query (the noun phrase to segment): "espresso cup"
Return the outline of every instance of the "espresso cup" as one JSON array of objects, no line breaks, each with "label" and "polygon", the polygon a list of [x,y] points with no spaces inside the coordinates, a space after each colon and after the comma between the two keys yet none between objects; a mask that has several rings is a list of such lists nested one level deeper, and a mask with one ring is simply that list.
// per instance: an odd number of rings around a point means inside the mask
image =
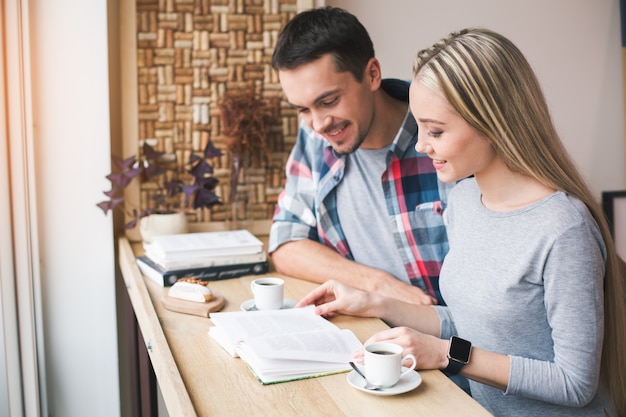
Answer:
[{"label": "espresso cup", "polygon": [[[380,388],[387,388],[396,385],[401,377],[413,371],[416,366],[416,360],[415,356],[411,354],[403,355],[403,349],[400,345],[388,342],[381,342],[365,346],[364,351],[365,377],[370,384]],[[412,365],[403,371],[402,364],[407,359],[412,360]]]},{"label": "espresso cup", "polygon": [[255,306],[258,310],[276,310],[282,308],[284,300],[284,280],[279,278],[271,277],[257,278],[251,282],[251,290],[254,296]]}]

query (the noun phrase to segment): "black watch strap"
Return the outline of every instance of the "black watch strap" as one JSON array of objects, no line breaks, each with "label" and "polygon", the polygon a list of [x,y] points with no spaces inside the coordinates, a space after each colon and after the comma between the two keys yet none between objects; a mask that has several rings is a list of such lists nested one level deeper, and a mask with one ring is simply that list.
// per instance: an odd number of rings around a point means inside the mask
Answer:
[{"label": "black watch strap", "polygon": [[454,375],[458,374],[461,370],[467,363],[468,362],[461,362],[449,357],[449,362],[448,366],[444,370],[447,374]]},{"label": "black watch strap", "polygon": [[456,336],[452,336],[450,339],[449,350],[447,356],[449,360],[449,364],[444,371],[449,374],[454,375],[458,374],[464,366],[468,363],[470,359],[472,346],[470,342]]}]

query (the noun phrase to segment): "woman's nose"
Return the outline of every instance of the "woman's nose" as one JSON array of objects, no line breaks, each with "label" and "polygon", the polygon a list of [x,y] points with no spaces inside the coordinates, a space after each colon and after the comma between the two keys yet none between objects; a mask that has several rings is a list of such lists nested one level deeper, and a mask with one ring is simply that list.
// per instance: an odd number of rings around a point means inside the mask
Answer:
[{"label": "woman's nose", "polygon": [[426,135],[422,135],[418,133],[418,139],[415,145],[415,149],[417,152],[424,153],[428,153],[429,146],[428,141],[426,137]]}]

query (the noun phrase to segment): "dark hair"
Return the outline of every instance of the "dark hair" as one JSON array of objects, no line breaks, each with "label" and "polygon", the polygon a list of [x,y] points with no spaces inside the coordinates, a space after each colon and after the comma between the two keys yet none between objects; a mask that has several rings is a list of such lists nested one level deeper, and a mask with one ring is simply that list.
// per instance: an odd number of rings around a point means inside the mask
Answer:
[{"label": "dark hair", "polygon": [[355,16],[340,8],[324,7],[301,12],[288,22],[281,32],[277,41],[272,58],[272,65],[275,70],[288,69],[293,69],[299,66],[316,60],[327,54],[332,54],[338,72],[350,72],[358,82],[362,81],[364,70],[369,60],[374,57],[374,50],[372,41],[366,29]]}]

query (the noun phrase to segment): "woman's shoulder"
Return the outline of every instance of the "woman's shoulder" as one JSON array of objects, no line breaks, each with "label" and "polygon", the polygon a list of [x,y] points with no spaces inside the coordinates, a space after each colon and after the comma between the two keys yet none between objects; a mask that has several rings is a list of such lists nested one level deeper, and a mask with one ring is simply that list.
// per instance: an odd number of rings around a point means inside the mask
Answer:
[{"label": "woman's shoulder", "polygon": [[599,228],[589,209],[585,203],[579,199],[562,191],[557,191],[542,201],[538,206],[537,216],[541,218],[546,226],[561,232],[577,230],[581,233],[586,234],[590,232],[594,236],[596,240],[602,240]]},{"label": "woman's shoulder", "polygon": [[541,205],[545,211],[551,214],[556,218],[564,219],[569,222],[574,221],[581,222],[585,222],[592,218],[590,211],[584,202],[573,196],[569,195],[562,191],[557,191],[545,198]]}]

